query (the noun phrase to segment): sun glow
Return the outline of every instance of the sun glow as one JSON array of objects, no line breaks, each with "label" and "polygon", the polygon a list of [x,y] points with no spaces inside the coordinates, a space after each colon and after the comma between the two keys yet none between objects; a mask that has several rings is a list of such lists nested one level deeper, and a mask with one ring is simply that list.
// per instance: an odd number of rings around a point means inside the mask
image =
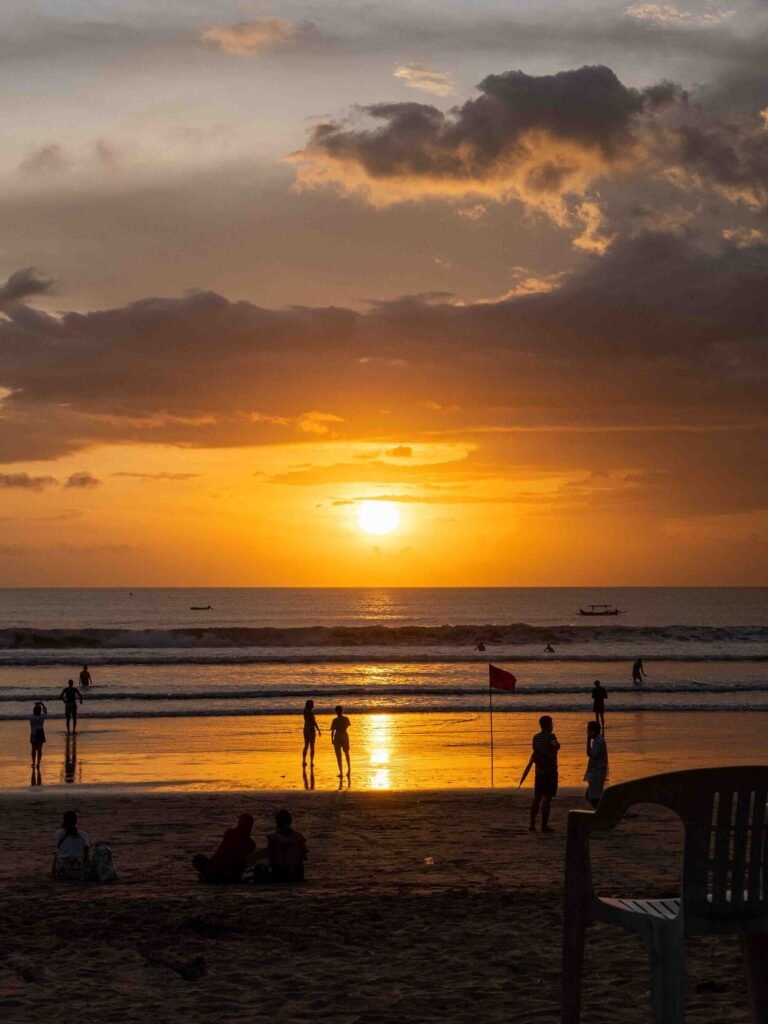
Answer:
[{"label": "sun glow", "polygon": [[370,534],[379,535],[387,534],[397,529],[400,523],[400,513],[396,503],[385,501],[363,501],[358,508],[358,524],[362,530]]}]

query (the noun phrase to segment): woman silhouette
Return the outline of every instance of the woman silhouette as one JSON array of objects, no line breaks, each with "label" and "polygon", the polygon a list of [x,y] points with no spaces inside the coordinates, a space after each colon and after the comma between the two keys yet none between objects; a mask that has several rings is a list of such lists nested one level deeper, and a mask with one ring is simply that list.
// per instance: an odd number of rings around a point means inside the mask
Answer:
[{"label": "woman silhouette", "polygon": [[310,763],[313,767],[314,762],[315,744],[316,736],[322,733],[316,721],[314,711],[314,701],[310,699],[306,701],[303,714],[304,718],[303,734],[304,738],[303,757],[303,766],[307,765],[307,751],[310,750]]}]

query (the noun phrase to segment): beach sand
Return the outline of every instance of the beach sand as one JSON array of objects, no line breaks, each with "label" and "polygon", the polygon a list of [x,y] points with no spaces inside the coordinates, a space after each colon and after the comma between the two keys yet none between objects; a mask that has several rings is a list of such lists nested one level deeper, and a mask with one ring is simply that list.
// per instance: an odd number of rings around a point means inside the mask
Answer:
[{"label": "beach sand", "polygon": [[[557,799],[553,813],[554,835],[527,832],[528,793],[515,791],[215,793],[94,793],[82,788],[45,788],[2,796],[3,856],[0,862],[2,953],[0,960],[0,1014],[6,1022],[183,1022],[189,1024],[321,1021],[362,1024],[448,1020],[462,1024],[508,1021],[518,1024],[558,1020],[565,812],[585,804],[577,792]],[[273,810],[289,805],[311,848],[305,887],[205,887],[194,881],[189,860],[196,851],[210,852],[241,810],[255,814],[257,835],[268,831]],[[593,856],[599,891],[608,894],[659,896],[676,890],[680,836],[678,822],[664,811],[640,809],[614,834],[595,840]],[[647,967],[643,947],[634,935],[601,925],[589,930],[583,1019],[586,1024],[639,1024],[650,1020]],[[691,940],[688,959],[689,1023],[747,1021],[746,998],[735,940]],[[63,810],[74,805],[93,840],[111,844],[121,879],[112,887],[77,887],[48,881],[53,835]]]},{"label": "beach sand", "polygon": [[[139,786],[164,790],[304,789],[305,783],[301,768],[302,716],[175,717],[161,718],[99,718],[82,715],[76,746],[67,749],[63,719],[49,719],[41,776],[42,786]],[[356,714],[350,709],[353,785],[356,790],[479,788],[490,786],[489,715],[473,713],[433,714]],[[640,712],[608,714],[606,735],[610,753],[611,781],[615,783],[662,771],[737,763],[764,763],[768,712]],[[495,713],[495,782],[501,786],[515,786],[530,754],[531,736],[538,731],[538,713]],[[586,724],[593,716],[587,711],[556,713],[555,730],[561,742],[560,777],[564,786],[581,786],[585,765]],[[0,789],[22,789],[30,786],[28,724],[24,721],[0,721]],[[324,735],[317,741],[315,784],[319,791],[337,788],[336,763],[329,740],[329,715],[318,717]]]}]

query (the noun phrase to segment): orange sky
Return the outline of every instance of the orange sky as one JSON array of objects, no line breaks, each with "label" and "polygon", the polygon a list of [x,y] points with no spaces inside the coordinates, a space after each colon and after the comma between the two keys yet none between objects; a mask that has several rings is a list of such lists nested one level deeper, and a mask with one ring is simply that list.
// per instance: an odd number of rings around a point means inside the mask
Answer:
[{"label": "orange sky", "polygon": [[[0,15],[9,64],[1,72],[9,143],[0,159],[4,243],[0,263],[0,579],[4,585],[410,585],[765,584],[768,559],[765,386],[768,373],[768,104],[763,69],[768,13],[758,4],[627,5],[593,0],[577,12],[557,0],[557,18],[529,2],[396,2],[387,12],[350,0],[263,5],[119,2],[98,13],[84,0],[61,6],[45,0],[33,19],[21,0],[10,0]],[[399,510],[399,527],[379,537],[360,529],[360,506],[385,501]]]}]

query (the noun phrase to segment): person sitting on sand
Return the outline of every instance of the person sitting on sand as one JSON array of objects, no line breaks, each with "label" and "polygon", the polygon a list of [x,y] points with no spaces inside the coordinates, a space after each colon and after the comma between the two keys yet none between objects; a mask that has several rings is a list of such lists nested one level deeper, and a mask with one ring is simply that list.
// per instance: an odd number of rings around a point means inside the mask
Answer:
[{"label": "person sitting on sand", "polygon": [[343,707],[340,705],[335,707],[336,717],[332,721],[330,730],[331,734],[331,741],[334,747],[339,770],[338,777],[342,779],[342,750],[346,756],[347,773],[348,778],[351,772],[350,761],[350,748],[348,732],[350,726],[350,722],[349,718],[343,715]]},{"label": "person sitting on sand", "polygon": [[77,827],[78,817],[74,810],[64,812],[61,828],[55,833],[55,844],[51,875],[55,880],[72,881],[84,881],[88,878],[90,863],[90,841],[87,833]]},{"label": "person sitting on sand", "polygon": [[605,701],[608,695],[606,690],[601,684],[599,680],[594,680],[593,689],[591,693],[593,705],[593,710],[595,715],[595,719],[600,725],[601,729],[605,729]]},{"label": "person sitting on sand", "polygon": [[43,749],[46,739],[44,728],[47,714],[47,708],[43,701],[39,701],[34,705],[33,712],[29,719],[32,766],[40,767],[41,758]]},{"label": "person sitting on sand", "polygon": [[587,740],[586,751],[588,759],[587,769],[584,778],[587,783],[586,800],[596,809],[603,794],[608,769],[608,753],[606,741],[601,732],[600,724],[596,721],[590,721],[587,726]]},{"label": "person sitting on sand", "polygon": [[60,695],[60,699],[65,703],[66,732],[70,733],[70,721],[72,724],[72,731],[76,733],[77,725],[77,700],[82,705],[82,695],[78,689],[74,686],[74,681],[70,679]]},{"label": "person sitting on sand", "polygon": [[541,832],[552,832],[549,823],[551,801],[557,794],[558,780],[557,752],[561,746],[553,731],[553,719],[546,715],[538,719],[541,731],[532,738],[532,748],[533,752],[523,775],[523,780],[530,769],[531,765],[535,766],[534,798],[530,810],[530,831],[536,831],[536,819],[541,806]]},{"label": "person sitting on sand", "polygon": [[218,848],[210,858],[200,853],[194,856],[192,863],[201,881],[211,883],[228,883],[239,882],[242,878],[244,870],[253,859],[256,851],[255,843],[251,836],[254,820],[250,814],[240,814],[236,827],[227,829]]},{"label": "person sitting on sand", "polygon": [[276,830],[267,835],[267,855],[270,872],[270,881],[280,883],[295,883],[304,881],[304,863],[307,858],[307,849],[305,837],[292,827],[292,815],[288,810],[282,809],[275,814]]},{"label": "person sitting on sand", "polygon": [[310,763],[312,767],[314,763],[315,745],[316,736],[321,735],[321,731],[316,721],[314,710],[314,701],[310,699],[306,701],[303,714],[304,718],[304,724],[303,731],[304,743],[302,759],[303,767],[306,767],[308,749],[310,754]]}]

